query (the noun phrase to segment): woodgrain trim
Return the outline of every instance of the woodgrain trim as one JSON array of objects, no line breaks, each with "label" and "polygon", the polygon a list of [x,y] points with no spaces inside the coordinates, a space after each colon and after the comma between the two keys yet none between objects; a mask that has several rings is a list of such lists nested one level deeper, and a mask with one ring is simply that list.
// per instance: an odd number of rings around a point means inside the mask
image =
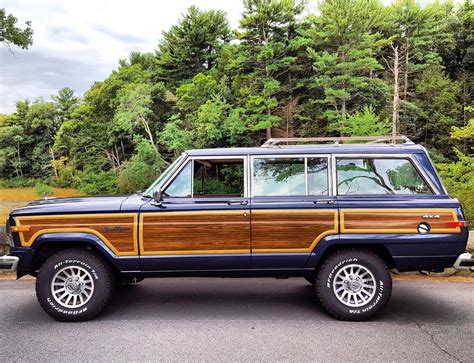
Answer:
[{"label": "woodgrain trim", "polygon": [[[290,248],[256,249],[252,248],[252,253],[258,254],[259,253],[311,253],[319,242],[325,237],[329,235],[337,234],[339,228],[338,209],[320,209],[310,210],[304,209],[284,210],[281,209],[277,210],[252,210],[252,216],[256,215],[261,214],[261,215],[270,213],[273,214],[295,215],[308,214],[315,214],[313,215],[333,213],[333,222],[334,220],[333,228],[325,231],[316,236],[311,245],[307,248]],[[306,222],[311,224],[311,221]]]},{"label": "woodgrain trim", "polygon": [[[389,234],[418,234],[417,227],[419,223],[424,222],[435,225],[440,223],[440,221],[436,219],[427,219],[423,218],[423,215],[428,214],[444,214],[449,213],[452,217],[452,221],[459,221],[455,210],[451,208],[447,208],[443,209],[439,208],[379,208],[370,209],[372,208],[355,209],[349,208],[351,209],[341,209],[340,213],[341,233],[354,234],[374,233]],[[420,214],[413,217],[413,228],[381,228],[376,226],[368,228],[346,228],[346,223],[349,213],[365,215],[378,214],[378,215],[389,214],[402,214],[406,215],[412,213]],[[430,233],[460,233],[461,229],[458,227],[449,227],[435,227],[430,230]],[[373,220],[366,221],[374,225],[375,221]]]},{"label": "woodgrain trim", "polygon": [[[145,212],[140,214],[139,225],[140,255],[146,256],[161,255],[178,255],[223,254],[250,254],[250,233],[249,234],[249,248],[241,249],[201,249],[168,251],[156,250],[146,250],[145,247],[143,231],[146,223],[145,218],[154,216],[163,217],[181,217],[218,216],[222,215],[235,216],[240,216],[247,219],[243,221],[248,224],[250,232],[250,211],[249,209],[243,209],[241,210],[220,210],[194,211],[158,212]],[[179,222],[170,222],[166,224],[169,225],[175,224],[179,225],[183,223]],[[243,216],[244,213],[248,213],[246,217]],[[240,222],[228,222],[231,223],[242,223]],[[204,224],[209,222],[203,222]]]},{"label": "woodgrain trim", "polygon": [[114,213],[112,214],[88,214],[66,215],[50,215],[32,216],[16,217],[15,220],[17,225],[27,225],[29,221],[63,219],[72,219],[70,220],[89,218],[105,219],[122,218],[133,218],[133,251],[119,251],[110,240],[106,238],[103,234],[93,228],[83,227],[74,227],[46,228],[41,229],[29,237],[27,241],[25,239],[24,232],[20,232],[19,234],[21,245],[25,247],[30,247],[39,236],[48,233],[71,233],[78,232],[89,233],[93,234],[103,241],[112,252],[118,256],[138,256],[138,232],[137,234],[138,217],[138,213]]}]

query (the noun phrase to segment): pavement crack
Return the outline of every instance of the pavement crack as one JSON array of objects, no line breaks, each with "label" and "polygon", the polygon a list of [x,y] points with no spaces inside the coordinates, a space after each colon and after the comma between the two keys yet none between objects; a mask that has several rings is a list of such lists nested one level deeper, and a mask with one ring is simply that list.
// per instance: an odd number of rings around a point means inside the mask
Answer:
[{"label": "pavement crack", "polygon": [[450,357],[454,360],[462,363],[462,360],[439,345],[437,341],[435,340],[435,336],[425,328],[418,322],[415,321],[416,326],[428,336],[433,344],[435,346],[441,351]]}]

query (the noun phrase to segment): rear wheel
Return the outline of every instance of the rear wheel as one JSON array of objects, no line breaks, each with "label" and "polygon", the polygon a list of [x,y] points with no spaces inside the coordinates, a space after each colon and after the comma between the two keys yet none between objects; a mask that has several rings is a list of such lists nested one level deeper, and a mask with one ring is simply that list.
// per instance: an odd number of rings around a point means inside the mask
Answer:
[{"label": "rear wheel", "polygon": [[317,274],[315,287],[318,298],[322,305],[329,314],[338,319],[343,320],[361,321],[370,319],[385,307],[390,297],[392,288],[391,276],[384,262],[376,255],[370,251],[354,249],[346,249],[337,252],[329,257],[323,264]]},{"label": "rear wheel", "polygon": [[68,249],[52,255],[42,266],[38,274],[36,284],[36,292],[39,303],[48,314],[57,320],[64,321],[83,321],[91,319],[100,313],[109,301],[112,295],[114,286],[113,275],[106,263],[97,255],[91,251],[84,249]]}]

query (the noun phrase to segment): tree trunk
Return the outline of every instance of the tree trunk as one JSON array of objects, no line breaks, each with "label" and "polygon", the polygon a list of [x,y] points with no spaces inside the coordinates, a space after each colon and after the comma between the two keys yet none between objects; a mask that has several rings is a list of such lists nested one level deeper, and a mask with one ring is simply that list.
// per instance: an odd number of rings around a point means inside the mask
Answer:
[{"label": "tree trunk", "polygon": [[393,60],[393,93],[392,116],[392,136],[394,137],[398,135],[399,113],[399,102],[400,98],[399,91],[399,57],[398,46],[392,47],[394,55]]},{"label": "tree trunk", "polygon": [[407,98],[408,92],[408,88],[409,68],[409,50],[410,46],[407,40],[406,47],[405,59],[404,74],[404,79],[403,96],[403,100],[406,100]]},{"label": "tree trunk", "polygon": [[21,163],[20,148],[20,144],[18,141],[17,145],[17,149],[18,163],[18,168],[16,168],[17,176],[18,174],[18,169],[19,171],[19,176],[23,176],[22,168],[21,167]]},{"label": "tree trunk", "polygon": [[52,147],[50,147],[50,152],[52,160],[52,164],[51,162],[53,168],[54,174],[54,175],[57,179],[59,176],[55,162],[55,157],[54,152]]}]

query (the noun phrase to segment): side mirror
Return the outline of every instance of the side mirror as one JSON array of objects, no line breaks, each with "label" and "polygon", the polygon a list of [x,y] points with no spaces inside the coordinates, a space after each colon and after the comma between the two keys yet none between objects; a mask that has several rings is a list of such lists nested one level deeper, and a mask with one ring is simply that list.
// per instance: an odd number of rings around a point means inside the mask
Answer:
[{"label": "side mirror", "polygon": [[153,192],[153,205],[161,205],[162,203],[163,198],[162,195],[162,190],[160,189],[158,189]]}]

